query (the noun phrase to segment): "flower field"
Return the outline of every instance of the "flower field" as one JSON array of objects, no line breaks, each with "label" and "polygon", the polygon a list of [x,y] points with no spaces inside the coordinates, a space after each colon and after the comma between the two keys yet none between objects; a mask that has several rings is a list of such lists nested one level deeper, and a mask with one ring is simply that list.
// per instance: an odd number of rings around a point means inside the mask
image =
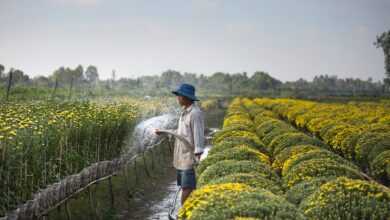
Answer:
[{"label": "flower field", "polygon": [[216,134],[213,140],[214,145],[207,157],[196,169],[199,188],[192,193],[179,212],[179,219],[195,220],[200,219],[341,219],[390,219],[390,200],[389,177],[390,165],[389,156],[390,144],[389,123],[390,109],[387,103],[369,103],[327,104],[297,100],[281,99],[246,99],[236,98],[227,110],[222,130]]},{"label": "flower field", "polygon": [[138,119],[145,114],[153,114],[161,108],[161,103],[150,101],[141,101],[130,99],[121,99],[112,101],[52,102],[36,102],[22,103],[18,102],[2,103],[0,109],[0,216],[4,215],[6,211],[14,208],[19,204],[31,198],[32,194],[52,183],[57,182],[66,176],[76,173],[95,162],[112,159],[119,156],[124,149],[124,143],[128,139],[133,127]]}]

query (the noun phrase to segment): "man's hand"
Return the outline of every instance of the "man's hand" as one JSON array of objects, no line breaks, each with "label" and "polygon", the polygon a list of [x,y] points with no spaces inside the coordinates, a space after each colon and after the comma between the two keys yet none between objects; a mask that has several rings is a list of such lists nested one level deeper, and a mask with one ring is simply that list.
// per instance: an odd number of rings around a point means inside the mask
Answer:
[{"label": "man's hand", "polygon": [[161,133],[160,129],[156,128],[154,130],[155,134],[160,135]]},{"label": "man's hand", "polygon": [[195,155],[196,158],[199,162],[202,154],[203,153],[198,153],[196,154]]}]

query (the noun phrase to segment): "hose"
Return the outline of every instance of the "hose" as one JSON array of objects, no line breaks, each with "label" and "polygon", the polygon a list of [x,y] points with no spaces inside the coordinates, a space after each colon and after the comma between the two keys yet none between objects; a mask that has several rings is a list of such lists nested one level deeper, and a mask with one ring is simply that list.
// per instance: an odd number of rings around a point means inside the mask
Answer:
[{"label": "hose", "polygon": [[[160,133],[169,134],[173,136],[177,139],[184,143],[188,148],[193,149],[194,149],[193,145],[185,138],[182,136],[172,131],[168,130],[159,130]],[[174,216],[174,212],[176,207],[177,198],[179,193],[182,188],[181,185],[176,192],[174,199],[171,203],[171,206],[168,212],[168,218],[171,220],[176,220],[176,216]],[[194,158],[194,166],[197,166],[198,162],[196,158]]]},{"label": "hose", "polygon": [[170,208],[168,212],[168,216],[169,220],[176,220],[176,216],[174,216],[174,212],[176,207],[177,198],[179,193],[181,189],[181,185],[176,192],[174,197],[170,204]]}]

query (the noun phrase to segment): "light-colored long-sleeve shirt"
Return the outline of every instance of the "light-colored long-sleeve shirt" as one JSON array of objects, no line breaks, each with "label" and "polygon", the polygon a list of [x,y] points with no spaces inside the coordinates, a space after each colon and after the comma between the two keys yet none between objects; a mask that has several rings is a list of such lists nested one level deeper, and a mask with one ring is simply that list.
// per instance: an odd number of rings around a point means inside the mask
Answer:
[{"label": "light-colored long-sleeve shirt", "polygon": [[203,113],[196,104],[192,104],[192,105],[186,108],[182,111],[179,119],[178,126],[176,133],[186,138],[192,146],[190,147],[186,145],[180,140],[175,140],[174,155],[173,162],[173,166],[177,169],[181,169],[181,170],[193,168],[195,161],[195,154],[202,153],[204,148],[204,143],[205,139],[204,134],[204,118]]}]

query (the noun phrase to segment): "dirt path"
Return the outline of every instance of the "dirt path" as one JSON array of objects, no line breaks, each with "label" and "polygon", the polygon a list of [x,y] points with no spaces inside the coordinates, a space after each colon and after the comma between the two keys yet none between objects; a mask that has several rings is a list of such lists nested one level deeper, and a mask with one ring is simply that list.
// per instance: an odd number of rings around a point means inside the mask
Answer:
[{"label": "dirt path", "polygon": [[[142,191],[140,191],[134,199],[134,203],[132,206],[131,210],[123,210],[118,219],[137,220],[143,219],[148,220],[168,220],[168,215],[169,209],[178,189],[176,185],[176,174],[174,168],[171,168],[165,175],[158,178],[152,180],[146,185]],[[180,196],[178,194],[178,199]]]}]

